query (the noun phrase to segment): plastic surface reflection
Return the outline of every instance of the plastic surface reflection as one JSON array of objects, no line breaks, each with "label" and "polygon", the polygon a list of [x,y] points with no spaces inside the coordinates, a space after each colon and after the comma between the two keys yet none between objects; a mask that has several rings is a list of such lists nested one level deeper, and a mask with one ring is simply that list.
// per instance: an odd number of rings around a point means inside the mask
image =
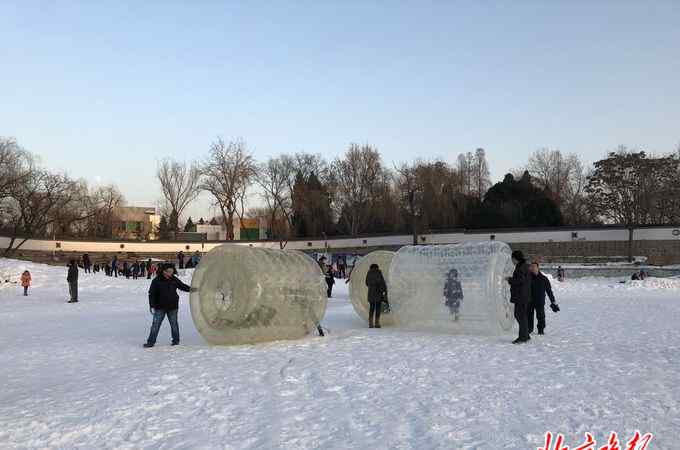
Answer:
[{"label": "plastic surface reflection", "polygon": [[510,258],[511,250],[507,244],[495,241],[488,241],[436,246],[405,246],[397,252],[392,260],[389,272],[390,301],[394,319],[398,326],[412,328],[427,328],[456,333],[487,334],[495,335],[509,332],[514,328],[513,308],[509,300],[509,285],[504,279],[512,274],[513,267]]},{"label": "plastic surface reflection", "polygon": [[212,250],[204,256],[192,279],[192,288],[196,289],[190,296],[191,315],[198,331],[209,343],[218,345],[245,344],[285,339],[295,339],[300,338],[315,330],[325,314],[327,303],[325,282],[320,268],[312,258],[301,252],[255,248],[230,245],[223,245]]}]

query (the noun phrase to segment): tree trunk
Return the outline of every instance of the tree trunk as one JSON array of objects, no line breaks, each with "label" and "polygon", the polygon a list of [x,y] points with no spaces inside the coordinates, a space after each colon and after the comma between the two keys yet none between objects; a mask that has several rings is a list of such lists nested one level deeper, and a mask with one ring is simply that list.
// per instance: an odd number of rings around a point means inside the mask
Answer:
[{"label": "tree trunk", "polygon": [[634,227],[629,227],[628,230],[629,234],[628,239],[628,262],[633,262],[633,243]]},{"label": "tree trunk", "polygon": [[416,217],[414,213],[412,213],[411,216],[413,245],[418,245],[418,239],[417,224]]}]

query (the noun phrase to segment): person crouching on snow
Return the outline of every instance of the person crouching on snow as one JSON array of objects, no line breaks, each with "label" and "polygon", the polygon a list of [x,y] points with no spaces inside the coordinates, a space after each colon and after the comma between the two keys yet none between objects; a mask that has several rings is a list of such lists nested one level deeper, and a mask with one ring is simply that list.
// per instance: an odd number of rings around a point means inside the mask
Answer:
[{"label": "person crouching on snow", "polygon": [[371,264],[371,265],[367,274],[365,283],[368,288],[369,316],[369,328],[381,328],[380,319],[382,304],[387,295],[387,286],[382,273],[377,264]]},{"label": "person crouching on snow", "polygon": [[22,274],[20,279],[21,283],[22,288],[23,286],[24,292],[23,296],[28,296],[28,291],[31,284],[32,278],[30,272],[26,269]]},{"label": "person crouching on snow", "polygon": [[153,320],[149,336],[147,342],[142,346],[149,348],[154,346],[162,323],[166,315],[171,327],[172,345],[178,345],[180,340],[178,321],[177,321],[179,297],[177,293],[177,289],[186,292],[190,292],[191,288],[176,277],[174,267],[169,264],[164,264],[158,268],[157,276],[152,280],[149,291],[149,303],[150,311],[153,316]]}]

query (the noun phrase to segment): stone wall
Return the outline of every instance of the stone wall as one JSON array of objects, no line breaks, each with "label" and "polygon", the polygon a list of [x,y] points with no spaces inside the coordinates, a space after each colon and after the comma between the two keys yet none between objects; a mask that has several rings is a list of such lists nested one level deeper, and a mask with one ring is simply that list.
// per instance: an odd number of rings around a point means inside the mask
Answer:
[{"label": "stone wall", "polygon": [[[538,258],[544,262],[600,262],[618,260],[626,257],[628,253],[628,243],[624,241],[573,241],[569,242],[518,243],[511,244],[511,248],[522,250],[525,254]],[[680,263],[680,241],[661,241],[647,240],[647,241],[633,241],[633,256],[647,256],[649,264],[658,265],[676,264]]]}]

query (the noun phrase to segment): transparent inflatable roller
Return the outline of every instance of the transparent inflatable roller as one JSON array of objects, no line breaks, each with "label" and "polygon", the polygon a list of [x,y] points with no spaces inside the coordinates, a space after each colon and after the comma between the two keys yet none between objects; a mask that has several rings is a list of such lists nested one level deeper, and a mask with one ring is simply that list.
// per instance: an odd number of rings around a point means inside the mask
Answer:
[{"label": "transparent inflatable roller", "polygon": [[203,257],[193,276],[190,300],[192,318],[200,334],[211,344],[223,345],[246,344],[287,339],[298,339],[315,330],[325,314],[327,303],[325,281],[320,268],[314,260],[303,252],[254,248],[234,245],[224,245],[214,249]]},{"label": "transparent inflatable roller", "polygon": [[[356,313],[367,323],[369,314],[368,291],[366,284],[366,276],[371,265],[378,264],[388,286],[388,301],[390,298],[390,292],[389,271],[392,259],[396,253],[389,251],[374,251],[362,257],[356,263],[351,273],[349,293],[352,305]],[[394,325],[394,321],[392,313],[383,313],[380,318],[381,326],[387,326]]]},{"label": "transparent inflatable roller", "polygon": [[514,327],[513,307],[509,301],[510,295],[506,277],[511,276],[513,269],[510,246],[497,240],[436,246],[407,246],[399,250],[395,255],[390,266],[390,299],[394,319],[399,327],[430,329],[454,333],[496,335],[510,333]]}]

